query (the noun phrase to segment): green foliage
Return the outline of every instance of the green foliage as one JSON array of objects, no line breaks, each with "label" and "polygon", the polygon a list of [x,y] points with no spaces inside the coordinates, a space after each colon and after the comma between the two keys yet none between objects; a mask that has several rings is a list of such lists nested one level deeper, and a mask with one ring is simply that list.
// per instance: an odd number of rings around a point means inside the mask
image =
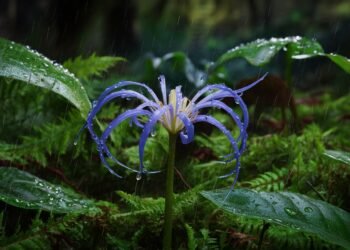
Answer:
[{"label": "green foliage", "polygon": [[269,191],[283,191],[286,185],[287,180],[289,171],[285,168],[281,168],[283,169],[277,169],[274,171],[268,171],[258,176],[257,178],[241,183],[242,186],[249,185],[247,186],[251,188],[260,191],[260,190]]},{"label": "green foliage", "polygon": [[350,214],[345,211],[325,202],[312,199],[306,196],[295,193],[281,192],[260,192],[244,189],[238,189],[231,191],[228,189],[200,192],[203,196],[211,201],[216,205],[233,214],[266,220],[270,222],[289,227],[297,230],[316,234],[323,239],[346,248],[350,246],[348,238],[350,231]]},{"label": "green foliage", "polygon": [[65,69],[60,65],[52,61],[28,47],[0,38],[0,76],[21,81],[30,84],[48,89],[64,97],[80,110],[83,116],[86,116],[91,106],[84,88],[78,80],[66,69]]},{"label": "green foliage", "polygon": [[348,165],[350,165],[350,153],[341,151],[330,150],[326,150],[324,153],[324,155],[325,155],[332,159],[342,162]]},{"label": "green foliage", "polygon": [[221,65],[235,58],[242,57],[255,66],[262,66],[271,61],[271,60],[280,50],[284,50],[294,59],[304,59],[319,56],[326,56],[346,72],[350,74],[350,62],[348,58],[333,53],[329,54],[325,53],[324,52],[320,44],[316,41],[301,37],[286,37],[284,38],[272,38],[269,40],[261,39],[245,44],[241,45],[229,50],[221,56],[219,58],[213,65],[210,65],[209,72],[213,71]]},{"label": "green foliage", "polygon": [[50,244],[48,237],[38,234],[34,235],[31,235],[27,237],[23,237],[16,240],[6,245],[1,249],[12,250],[17,250],[36,249],[41,250],[51,249]]},{"label": "green foliage", "polygon": [[187,246],[189,250],[194,250],[196,249],[198,244],[196,239],[194,235],[195,234],[193,229],[190,225],[186,224],[185,223],[185,227],[188,239]]},{"label": "green foliage", "polygon": [[92,77],[97,76],[101,76],[102,73],[106,71],[117,63],[126,61],[126,59],[121,57],[103,56],[96,56],[94,52],[92,55],[86,58],[79,56],[73,59],[70,59],[64,62],[63,66],[73,73],[79,78],[83,80],[87,80]]},{"label": "green foliage", "polygon": [[[61,119],[59,123],[48,123],[34,129],[36,133],[35,136],[23,136],[23,140],[21,144],[17,145],[0,144],[0,148],[2,148],[2,154],[6,160],[11,160],[18,161],[21,163],[25,163],[29,161],[35,161],[43,166],[47,166],[48,162],[48,157],[54,155],[64,155],[73,148],[75,138],[77,137],[79,131],[83,125],[83,121],[76,111],[67,115],[67,120]],[[73,157],[75,158],[84,153],[86,154],[86,148],[84,147],[84,143],[80,143],[76,145],[75,144]]]},{"label": "green foliage", "polygon": [[[14,166],[29,172],[25,172],[11,168],[0,168],[0,196],[7,204],[1,203],[5,208],[0,215],[0,247],[6,249],[119,249],[158,248],[162,233],[164,210],[164,198],[149,197],[162,192],[163,174],[145,176],[136,186],[142,197],[131,194],[135,189],[135,176],[126,171],[121,173],[125,178],[120,180],[113,177],[102,167],[95,146],[84,132],[75,140],[85,121],[80,116],[88,112],[90,103],[79,81],[64,68],[23,46],[0,39],[0,97],[2,119],[2,131],[0,145],[0,161],[3,166]],[[280,134],[258,135],[250,132],[247,148],[242,157],[241,174],[236,187],[248,187],[253,190],[235,189],[226,201],[228,210],[236,209],[235,214],[223,213],[221,209],[214,209],[209,203],[198,198],[198,191],[232,184],[233,176],[222,180],[217,177],[229,172],[236,163],[226,164],[219,161],[221,156],[229,152],[230,145],[225,136],[214,130],[207,135],[196,132],[195,143],[179,148],[175,192],[175,218],[174,229],[178,237],[174,243],[180,249],[256,249],[263,226],[271,224],[265,234],[262,248],[308,249],[337,249],[336,243],[348,246],[348,214],[330,204],[349,210],[348,183],[350,174],[348,166],[348,124],[349,96],[336,97],[331,90],[326,92],[318,106],[298,105],[298,114],[301,118],[312,117],[313,124],[305,125],[300,134]],[[106,84],[119,79],[140,79],[144,82],[155,85],[155,91],[160,90],[156,77],[160,74],[170,76],[172,87],[181,83],[188,92],[205,83],[207,78],[224,81],[231,72],[222,65],[241,56],[254,65],[267,65],[280,50],[287,50],[287,57],[298,59],[320,56],[328,57],[349,73],[348,59],[339,55],[324,53],[322,48],[316,41],[304,38],[288,37],[283,39],[259,40],[242,45],[225,53],[212,65],[207,68],[208,77],[184,52],[168,53],[160,57],[149,56],[141,67],[142,73],[123,72],[130,75],[116,76],[101,80],[107,70],[124,59],[117,57],[99,57],[94,54],[86,58],[79,57],[67,61],[64,66],[82,80],[90,96],[96,96]],[[138,144],[140,129],[125,122],[112,132],[108,145],[115,156],[128,166],[137,168],[139,163]],[[145,150],[145,165],[152,170],[163,170],[166,161],[168,136],[164,129],[157,128],[156,135],[148,139]],[[123,100],[112,102],[98,114],[95,128],[103,130],[111,120],[138,102]],[[212,114],[237,137],[238,131],[235,124],[214,109]],[[201,184],[184,192],[179,175],[190,184]],[[216,203],[223,203],[225,193],[210,192]],[[81,110],[76,110],[65,104],[60,96],[67,99]],[[272,199],[277,199],[286,206],[277,208]],[[57,179],[52,178],[52,169],[60,171]],[[67,184],[77,190],[81,196],[66,188]],[[329,203],[309,199],[315,196]],[[28,173],[44,176],[45,181]],[[331,243],[325,242],[315,235],[320,235]],[[341,151],[324,150],[325,148],[345,150]],[[313,212],[305,212],[306,207],[312,208]],[[37,86],[46,88],[37,92]],[[272,191],[277,193],[258,192],[253,191]],[[100,201],[82,198],[86,196]],[[67,204],[73,204],[74,212]],[[239,192],[241,199],[234,197]],[[276,191],[289,191],[282,194]],[[293,210],[283,209],[290,206]],[[205,156],[198,156],[198,151]],[[329,159],[324,154],[337,160]]]}]

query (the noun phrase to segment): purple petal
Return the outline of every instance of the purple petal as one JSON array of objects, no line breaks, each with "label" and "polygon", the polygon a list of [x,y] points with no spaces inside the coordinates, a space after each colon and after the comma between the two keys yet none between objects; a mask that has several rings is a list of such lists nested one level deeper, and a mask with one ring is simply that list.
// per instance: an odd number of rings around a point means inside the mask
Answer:
[{"label": "purple petal", "polygon": [[99,153],[99,155],[101,160],[103,164],[108,170],[110,173],[119,178],[123,178],[115,172],[110,166],[106,160],[103,154],[103,152],[100,148]]},{"label": "purple petal", "polygon": [[143,95],[137,92],[130,90],[122,90],[120,91],[114,92],[106,96],[102,99],[99,98],[99,99],[96,104],[92,109],[88,116],[87,120],[91,122],[93,118],[98,112],[102,107],[104,105],[110,101],[114,99],[119,97],[126,98],[135,98],[139,99],[144,102],[149,103],[153,103],[155,107],[159,106],[159,105],[151,101]]},{"label": "purple petal", "polygon": [[268,74],[269,73],[265,73],[263,76],[256,81],[250,84],[249,85],[239,89],[235,90],[237,94],[238,93],[241,93],[253,87],[257,84],[264,80],[264,79]]},{"label": "purple petal", "polygon": [[184,124],[186,130],[186,134],[183,132],[180,133],[180,137],[183,144],[188,144],[193,141],[194,137],[194,127],[191,121],[185,114],[181,112],[177,116],[181,119]]},{"label": "purple petal", "polygon": [[127,86],[139,86],[145,88],[148,92],[153,98],[156,103],[159,103],[159,100],[154,91],[145,84],[136,82],[128,81],[123,81],[118,83],[117,83],[105,89],[103,93],[100,96],[98,100],[99,101],[101,100],[110,93],[114,91],[119,88]]},{"label": "purple petal", "polygon": [[240,153],[237,147],[236,141],[235,140],[232,136],[230,132],[230,131],[227,130],[226,127],[214,118],[210,116],[202,115],[198,115],[196,119],[192,122],[194,123],[201,122],[205,122],[211,124],[219,129],[229,140],[232,147],[234,151],[233,155],[236,160],[236,167],[228,174],[224,176],[228,176],[231,175],[235,173],[237,174],[239,171],[240,166],[240,162],[239,157],[240,157]]},{"label": "purple petal", "polygon": [[99,143],[100,146],[102,151],[106,153],[106,155],[112,159],[114,161],[121,166],[127,169],[132,171],[137,172],[137,171],[128,167],[122,163],[117,160],[111,153],[106,145],[106,141],[113,129],[126,119],[134,117],[140,115],[145,115],[150,116],[152,113],[150,111],[144,110],[138,110],[132,109],[134,110],[129,110],[123,113],[113,120],[108,126],[106,130],[102,133],[100,142]]},{"label": "purple petal", "polygon": [[142,133],[140,137],[139,144],[139,149],[140,167],[140,173],[144,173],[143,159],[144,153],[144,148],[149,135],[158,121],[162,116],[165,112],[169,110],[169,105],[165,106],[163,106],[163,107],[155,111],[144,126],[143,132]]},{"label": "purple petal", "polygon": [[228,106],[224,103],[220,101],[216,100],[212,100],[198,105],[197,104],[194,110],[195,111],[199,111],[200,109],[210,107],[222,109],[228,113],[235,122],[237,126],[238,126],[240,130],[240,134],[238,138],[236,139],[238,140],[242,139],[240,149],[240,153],[242,153],[245,148],[246,144],[246,140],[244,140],[246,134],[246,130],[244,127],[242,122],[241,121],[239,116]]},{"label": "purple petal", "polygon": [[229,97],[234,98],[235,102],[239,105],[242,111],[243,115],[243,125],[245,129],[247,129],[249,121],[249,117],[247,108],[241,97],[233,90],[230,88],[222,84],[216,84],[212,85],[208,85],[201,90],[205,89],[205,91],[216,90],[214,89],[220,90],[225,92],[214,93],[208,96],[199,102],[198,101],[197,105],[202,104],[203,101],[204,103],[204,99],[207,99],[206,102],[217,99],[219,95],[220,99],[224,93],[226,97]]}]

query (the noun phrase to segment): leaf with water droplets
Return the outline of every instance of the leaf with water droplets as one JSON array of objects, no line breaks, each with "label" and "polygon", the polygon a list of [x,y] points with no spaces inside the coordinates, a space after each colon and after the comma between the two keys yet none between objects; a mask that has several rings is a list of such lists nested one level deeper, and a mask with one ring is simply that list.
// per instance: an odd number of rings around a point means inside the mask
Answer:
[{"label": "leaf with water droplets", "polygon": [[324,153],[324,155],[328,156],[328,157],[333,159],[344,163],[348,165],[350,165],[350,153],[348,152],[340,151],[330,150],[326,150]]},{"label": "leaf with water droplets", "polygon": [[219,59],[213,64],[209,66],[211,72],[215,71],[221,65],[233,59],[241,57],[247,60],[251,64],[255,66],[262,66],[270,62],[273,57],[281,50],[285,51],[294,59],[305,59],[317,56],[324,56],[330,59],[346,72],[350,74],[350,59],[333,53],[325,54],[321,45],[315,40],[297,36],[291,36],[293,37],[277,38],[272,38],[268,40],[264,39],[258,39],[252,42],[240,45],[229,50],[219,57]]},{"label": "leaf with water droplets", "polygon": [[85,199],[71,190],[50,183],[30,174],[30,173],[19,170],[15,168],[5,167],[0,167],[0,200],[14,206],[27,209],[38,209],[58,213],[69,213],[73,212],[78,213],[90,211],[98,211],[92,200]]},{"label": "leaf with water droplets", "polygon": [[265,220],[294,229],[305,232],[316,234],[324,240],[342,246],[346,248],[350,248],[350,214],[343,210],[328,203],[310,198],[301,194],[286,192],[258,192],[254,190],[242,189],[235,189],[228,195],[229,189],[223,189],[215,191],[206,191],[200,192],[203,196],[228,212],[236,215]]},{"label": "leaf with water droplets", "polygon": [[61,65],[50,60],[36,51],[22,45],[0,38],[0,76],[12,79],[23,81],[23,82],[48,89],[62,96],[68,100],[82,112],[83,118],[87,115],[90,109],[91,104],[84,88],[76,77],[66,69],[61,66]]}]

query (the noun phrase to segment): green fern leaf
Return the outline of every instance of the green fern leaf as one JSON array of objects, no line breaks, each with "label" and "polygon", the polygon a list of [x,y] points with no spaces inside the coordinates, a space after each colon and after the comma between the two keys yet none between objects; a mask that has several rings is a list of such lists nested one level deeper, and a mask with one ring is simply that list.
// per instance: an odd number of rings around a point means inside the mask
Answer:
[{"label": "green fern leaf", "polygon": [[289,172],[289,170],[285,168],[280,168],[282,169],[277,169],[273,171],[266,172],[260,175],[256,178],[252,180],[248,181],[242,183],[242,186],[249,186],[249,187],[257,190],[272,191],[281,191],[284,189],[286,180]]},{"label": "green fern leaf", "polygon": [[72,72],[78,77],[83,80],[86,80],[94,76],[101,76],[102,73],[106,71],[111,67],[115,65],[118,62],[125,61],[127,60],[121,57],[101,56],[96,56],[94,52],[90,57],[86,58],[85,59],[80,56],[79,56],[74,59],[70,59],[65,62],[63,64],[65,68]]}]

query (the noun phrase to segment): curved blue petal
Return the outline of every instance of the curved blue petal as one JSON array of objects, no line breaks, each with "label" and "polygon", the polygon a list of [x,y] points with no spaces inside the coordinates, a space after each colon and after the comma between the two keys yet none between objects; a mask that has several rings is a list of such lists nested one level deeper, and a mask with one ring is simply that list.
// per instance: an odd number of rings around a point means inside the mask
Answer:
[{"label": "curved blue petal", "polygon": [[254,82],[250,84],[247,86],[234,90],[238,93],[241,93],[253,87],[259,83],[264,80],[264,79],[268,74],[269,73],[265,73],[263,76]]},{"label": "curved blue petal", "polygon": [[216,100],[212,100],[204,103],[202,103],[198,105],[196,105],[195,111],[199,111],[200,109],[210,107],[222,109],[228,113],[234,121],[239,128],[240,130],[240,134],[238,138],[237,137],[237,141],[241,139],[240,152],[241,154],[245,148],[246,144],[246,140],[244,140],[246,132],[246,130],[244,127],[242,122],[241,121],[239,116],[228,106],[224,103],[220,101]]},{"label": "curved blue petal", "polygon": [[103,154],[103,152],[101,148],[99,151],[99,155],[101,160],[103,164],[108,170],[110,173],[119,178],[123,178],[115,172],[110,166],[106,160]]},{"label": "curved blue petal", "polygon": [[229,130],[226,129],[226,127],[214,118],[210,116],[204,115],[198,115],[196,119],[192,122],[194,123],[201,122],[205,122],[211,124],[219,129],[229,140],[232,147],[234,151],[234,157],[236,160],[236,167],[228,174],[224,176],[229,176],[235,173],[237,174],[239,170],[240,166],[240,159],[239,161],[240,154],[235,140],[232,136]]},{"label": "curved blue petal", "polygon": [[90,112],[88,116],[87,121],[91,121],[93,118],[98,112],[102,107],[104,105],[110,101],[114,99],[119,97],[124,98],[135,98],[139,99],[144,102],[149,103],[153,103],[155,107],[158,107],[159,105],[151,101],[143,95],[135,91],[129,90],[119,90],[121,91],[114,92],[106,96],[102,99],[99,98],[99,99],[95,105]]},{"label": "curved blue petal", "polygon": [[[139,109],[143,109],[148,107],[152,109],[152,108],[156,108],[154,106],[154,102],[152,101],[148,102],[146,102],[141,104],[135,108],[135,110]],[[137,126],[141,128],[145,127],[144,126],[137,118],[137,116],[135,116],[130,119],[132,119],[131,121]]]},{"label": "curved blue petal", "polygon": [[184,124],[186,131],[186,135],[183,131],[181,132],[180,133],[180,137],[183,144],[188,144],[193,141],[194,137],[194,127],[191,121],[185,114],[181,112],[177,116],[181,119]]},{"label": "curved blue petal", "polygon": [[103,93],[102,93],[98,99],[98,101],[102,100],[103,99],[110,93],[118,89],[119,88],[127,86],[139,86],[145,88],[147,91],[153,98],[155,102],[159,103],[159,100],[157,96],[152,89],[147,86],[146,84],[130,81],[123,81],[112,85],[111,86],[106,88]]},{"label": "curved blue petal", "polygon": [[[217,90],[221,90],[224,92],[214,93],[209,95],[202,100],[197,103],[197,106],[205,101],[206,102],[217,99],[219,95],[220,99],[224,93],[226,97],[230,97],[234,98],[235,102],[239,105],[242,111],[243,115],[243,125],[245,129],[247,129],[249,121],[248,110],[245,104],[242,99],[235,91],[228,87],[222,84],[215,84],[213,85],[209,85],[203,88],[201,91],[204,91],[201,95],[206,91]],[[196,97],[199,98],[199,96]]]},{"label": "curved blue petal", "polygon": [[163,106],[163,107],[155,111],[151,116],[148,121],[144,126],[142,133],[140,137],[139,144],[139,148],[140,168],[140,173],[144,173],[143,159],[144,153],[144,148],[149,135],[153,129],[153,128],[156,124],[161,118],[164,113],[169,110],[169,106],[171,105],[166,105],[168,106]]},{"label": "curved blue petal", "polygon": [[148,99],[143,95],[137,92],[130,90],[122,90],[110,94],[104,97],[103,99],[99,98],[100,102],[98,100],[89,113],[86,121],[86,125],[85,125],[88,129],[92,137],[96,144],[98,144],[98,137],[93,128],[93,120],[96,115],[102,107],[104,105],[110,101],[118,97],[126,98],[130,97],[133,98],[137,98],[145,102],[149,106],[151,106],[158,107],[159,105]]},{"label": "curved blue petal", "polygon": [[99,144],[103,153],[104,151],[108,157],[109,157],[118,164],[123,167],[127,169],[132,171],[137,172],[137,171],[128,167],[124,164],[119,161],[112,155],[110,151],[106,145],[106,141],[113,129],[117,126],[123,121],[129,118],[130,118],[141,115],[145,115],[150,116],[152,113],[150,111],[139,109],[132,109],[134,110],[129,110],[123,113],[113,120],[108,126],[102,134],[101,137]]}]

